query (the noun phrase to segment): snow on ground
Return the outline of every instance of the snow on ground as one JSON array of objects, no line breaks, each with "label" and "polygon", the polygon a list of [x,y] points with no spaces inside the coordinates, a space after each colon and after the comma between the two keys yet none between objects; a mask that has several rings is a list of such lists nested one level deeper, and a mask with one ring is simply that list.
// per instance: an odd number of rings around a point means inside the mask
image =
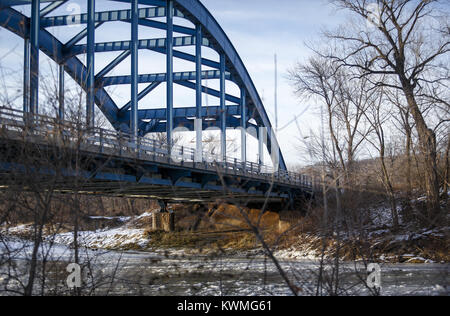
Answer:
[{"label": "snow on ground", "polygon": [[312,250],[310,251],[304,250],[284,249],[285,250],[280,250],[275,252],[274,254],[276,258],[280,259],[291,260],[293,259],[298,260],[302,259],[315,260],[320,258],[316,252],[316,251]]},{"label": "snow on ground", "polygon": [[33,228],[34,227],[30,224],[22,224],[14,227],[2,228],[0,231],[3,234],[10,234],[14,235],[27,234],[31,232]]},{"label": "snow on ground", "polygon": [[[98,230],[96,231],[83,231],[78,233],[78,244],[83,247],[101,249],[110,249],[133,248],[145,248],[147,245],[149,240],[145,235],[145,229],[136,229],[121,227],[119,228]],[[55,234],[54,239],[54,243],[69,245],[73,244],[74,236],[73,232]]]},{"label": "snow on ground", "polygon": [[[152,215],[152,212],[146,212],[138,216],[132,217],[111,217],[106,219],[117,219],[123,223],[122,226],[114,228],[107,228],[94,231],[83,231],[78,233],[78,242],[80,246],[89,248],[102,249],[133,249],[137,250],[146,248],[148,244],[149,240],[146,235],[146,228],[136,228],[139,221]],[[73,244],[73,232],[68,232],[55,235],[54,240],[56,243],[68,245]],[[101,219],[107,217],[98,217]]]},{"label": "snow on ground", "polygon": [[89,216],[90,219],[99,220],[117,220],[121,222],[126,222],[130,220],[131,218],[132,217],[124,216],[111,217],[109,216]]},{"label": "snow on ground", "polygon": [[[136,224],[141,220],[152,215],[150,211],[135,217],[127,217],[123,216],[119,217],[93,216],[89,216],[90,219],[101,220],[116,220],[122,223],[122,226],[113,228],[106,228],[93,231],[80,231],[78,234],[78,244],[82,247],[97,249],[133,249],[138,250],[146,248],[149,242],[145,232],[145,224],[143,228],[136,228]],[[1,228],[0,232],[6,235],[24,236],[29,234],[33,228],[31,224],[24,224],[13,227]],[[72,245],[74,240],[74,236],[73,232],[65,232],[47,236],[46,239],[57,244],[66,245]]]},{"label": "snow on ground", "polygon": [[[385,205],[380,205],[379,207],[370,209],[370,218],[372,223],[375,227],[390,226],[391,226],[393,221],[392,216],[392,211],[390,207]],[[402,210],[401,206],[397,206],[397,211],[399,215],[399,223],[402,224],[401,211]]]},{"label": "snow on ground", "polygon": [[275,251],[274,256],[280,259],[292,260],[293,259],[297,260],[298,259],[304,259],[315,260],[320,258],[320,253],[315,246],[316,242],[320,240],[320,238],[315,236],[305,235],[302,242],[298,244],[287,249],[283,249]]},{"label": "snow on ground", "polygon": [[[94,249],[119,250],[149,250],[149,240],[145,230],[151,225],[150,217],[152,212],[147,212],[138,216],[124,217],[91,216],[90,219],[107,220],[114,220],[121,223],[120,226],[109,227],[91,231],[79,231],[78,236],[79,246]],[[403,249],[403,245],[407,245],[421,240],[445,238],[450,232],[450,227],[435,229],[425,229],[417,231],[404,230],[396,234],[384,226],[374,226],[375,230],[370,232],[368,238],[372,241],[372,249],[380,249],[380,261],[395,261],[401,258],[401,262],[414,263],[432,263],[431,258],[427,258],[427,253],[414,251],[411,247]],[[274,254],[278,258],[284,260],[299,260],[303,259],[314,260],[320,258],[321,247],[320,237],[308,234],[302,234],[297,241],[286,249],[277,249]],[[15,227],[1,228],[0,232],[6,235],[24,236],[29,235],[33,228],[31,224],[23,224]],[[46,236],[47,240],[61,245],[72,246],[74,238],[73,232],[62,232],[55,235]],[[376,211],[372,210],[370,214],[381,220],[378,224],[389,221],[390,210],[379,206]],[[391,248],[399,248],[397,253],[393,251],[384,254],[383,250],[387,245]],[[342,241],[348,240],[352,237],[342,231],[341,237]],[[179,251],[184,254],[191,252],[185,249]]]},{"label": "snow on ground", "polygon": [[136,217],[136,219],[141,219],[143,218],[152,216],[152,212],[144,212],[144,213]]},{"label": "snow on ground", "polygon": [[409,232],[405,234],[397,235],[393,236],[393,238],[392,243],[399,242],[416,240],[420,239],[424,239],[432,237],[436,237],[440,238],[444,237],[450,233],[450,227],[441,227],[443,228],[439,228],[433,229],[432,230],[426,229],[420,230],[416,232]]}]

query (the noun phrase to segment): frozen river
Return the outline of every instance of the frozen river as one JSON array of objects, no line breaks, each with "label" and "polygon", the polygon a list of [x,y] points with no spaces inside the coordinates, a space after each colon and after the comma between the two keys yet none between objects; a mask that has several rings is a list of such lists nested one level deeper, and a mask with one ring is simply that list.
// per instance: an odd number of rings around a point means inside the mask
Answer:
[{"label": "frozen river", "polygon": [[[209,256],[184,255],[181,251],[163,251],[156,253],[130,252],[111,252],[83,250],[79,260],[84,269],[81,277],[83,284],[83,294],[88,295],[210,295],[292,295],[272,262],[260,256],[238,256],[228,257],[223,255]],[[381,295],[448,295],[448,275],[450,264],[381,264]],[[43,288],[47,294],[68,294],[65,280],[69,274],[65,269],[68,263],[73,262],[73,250],[66,247],[54,245],[49,252],[47,248],[42,249],[41,256],[47,254],[46,283],[44,287],[36,284],[36,294],[40,294]],[[14,260],[7,260],[6,249],[2,246],[0,286],[0,295],[12,294],[4,291],[6,283],[9,289],[20,287],[19,282],[8,277],[12,270],[19,278],[25,280],[31,249],[19,241],[8,244],[8,250],[15,249]],[[299,290],[299,295],[315,295],[319,268],[318,262],[313,260],[299,260],[289,261],[285,260],[280,263],[291,281]],[[361,281],[367,279],[367,272],[363,266],[356,267],[350,263],[340,263],[339,290],[340,295],[369,295],[368,291]],[[323,294],[327,294],[327,288],[336,284],[328,277]],[[331,268],[325,267],[325,275],[330,274]]]}]

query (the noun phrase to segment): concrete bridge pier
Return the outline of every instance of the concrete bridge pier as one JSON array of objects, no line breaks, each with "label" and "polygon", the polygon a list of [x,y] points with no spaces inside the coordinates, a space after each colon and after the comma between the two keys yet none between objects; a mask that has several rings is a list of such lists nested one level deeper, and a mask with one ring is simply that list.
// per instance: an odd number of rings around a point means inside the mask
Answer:
[{"label": "concrete bridge pier", "polygon": [[168,212],[167,209],[167,202],[163,200],[158,200],[158,203],[160,207],[160,211],[161,213],[165,213]]},{"label": "concrete bridge pier", "polygon": [[175,215],[173,211],[167,209],[167,204],[165,201],[159,200],[158,202],[161,208],[159,211],[154,211],[152,214],[152,230],[156,231],[161,230],[167,232],[171,232],[175,231]]}]

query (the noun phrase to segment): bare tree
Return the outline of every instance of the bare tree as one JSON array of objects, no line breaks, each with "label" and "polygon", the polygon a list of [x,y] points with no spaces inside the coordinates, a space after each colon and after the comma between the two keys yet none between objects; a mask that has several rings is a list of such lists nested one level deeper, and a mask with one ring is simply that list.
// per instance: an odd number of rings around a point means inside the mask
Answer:
[{"label": "bare tree", "polygon": [[[435,132],[426,121],[421,105],[422,87],[431,84],[444,86],[448,80],[444,72],[439,71],[441,63],[448,63],[446,57],[450,50],[450,30],[448,22],[448,12],[443,14],[438,8],[442,1],[384,0],[377,0],[378,12],[374,12],[366,0],[335,0],[334,3],[340,8],[346,9],[356,16],[360,18],[353,26],[342,27],[334,32],[325,32],[327,40],[336,40],[346,44],[344,52],[330,53],[329,56],[344,66],[360,70],[364,76],[377,86],[383,86],[401,90],[404,94],[418,134],[421,152],[425,159],[426,182],[428,198],[428,208],[430,219],[440,215],[439,187],[437,161],[436,138]],[[368,26],[366,21],[374,21],[374,24]],[[378,15],[374,20],[373,15]]]},{"label": "bare tree", "polygon": [[373,141],[369,135],[365,137],[371,145],[378,151],[379,155],[380,163],[382,174],[382,182],[386,189],[391,206],[391,212],[394,230],[397,230],[399,226],[399,222],[396,198],[391,176],[386,163],[387,149],[385,129],[389,120],[392,115],[391,111],[387,110],[383,105],[384,94],[382,89],[380,89],[379,93],[371,100],[369,108],[364,114],[367,120],[372,126],[373,135],[375,135],[375,141]]},{"label": "bare tree", "polygon": [[445,152],[444,165],[445,163],[444,171],[444,175],[443,180],[444,182],[443,191],[444,196],[447,200],[448,196],[448,192],[450,179],[450,160],[449,156],[450,148],[450,137],[447,137],[447,147]]},{"label": "bare tree", "polygon": [[[353,170],[358,152],[363,145],[365,137],[370,131],[370,125],[365,123],[364,116],[367,106],[367,100],[373,92],[368,89],[368,80],[356,80],[353,74],[346,69],[340,68],[332,59],[320,56],[317,52],[304,64],[299,64],[289,72],[297,94],[301,97],[317,98],[325,107],[327,132],[330,136],[331,144],[326,149],[324,141],[316,141],[309,139],[309,152],[316,152],[316,156],[329,166],[329,173],[333,179],[336,196],[336,212],[343,215],[342,188],[354,187]],[[328,49],[334,49],[331,45]],[[324,176],[321,181],[325,182]],[[311,149],[316,146],[316,150]]]},{"label": "bare tree", "polygon": [[413,133],[413,125],[410,121],[410,112],[397,88],[395,90],[386,88],[384,89],[385,95],[388,101],[392,104],[396,106],[398,110],[398,115],[392,115],[392,118],[400,124],[393,124],[400,127],[398,128],[405,137],[404,148],[404,154],[406,157],[406,166],[405,175],[407,184],[406,191],[406,195],[408,200],[410,200],[412,196],[412,190],[413,186],[412,181],[412,159]]}]

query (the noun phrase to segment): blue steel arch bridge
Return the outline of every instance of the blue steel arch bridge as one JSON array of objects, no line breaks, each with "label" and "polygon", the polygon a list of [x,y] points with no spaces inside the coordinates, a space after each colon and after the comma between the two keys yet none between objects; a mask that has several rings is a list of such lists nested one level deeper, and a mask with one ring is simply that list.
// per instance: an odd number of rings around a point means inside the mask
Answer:
[{"label": "blue steel arch bridge", "polygon": [[[269,202],[279,203],[313,195],[311,179],[303,175],[289,172],[264,105],[240,56],[219,24],[199,0],[114,0],[127,5],[128,9],[96,11],[96,0],[86,0],[86,11],[75,14],[56,14],[71,1],[27,0],[0,0],[0,25],[23,39],[24,46],[23,75],[23,109],[19,111],[4,107],[0,109],[0,125],[7,133],[9,141],[23,141],[22,133],[29,130],[30,118],[39,128],[32,129],[33,137],[30,142],[45,143],[47,132],[66,126],[64,92],[65,76],[70,76],[86,93],[86,105],[84,126],[89,133],[83,153],[101,161],[108,155],[109,169],[89,170],[86,193],[149,197],[165,201],[213,201],[219,199],[231,200],[246,204]],[[39,52],[44,53],[58,65],[59,108],[54,118],[41,115],[39,105]],[[108,22],[124,22],[131,35],[130,40],[101,42],[96,39],[96,29],[108,27]],[[143,73],[138,50],[147,50],[166,55],[165,73]],[[212,157],[205,153],[202,142],[202,132],[211,126],[220,131],[220,155]],[[165,108],[152,109],[139,107],[139,101],[156,89],[163,82],[166,88]],[[179,86],[195,91],[195,107],[174,108],[174,92]],[[196,134],[196,148],[179,147],[173,143],[173,133],[179,126]],[[240,159],[227,157],[227,132],[229,128],[240,129]],[[130,101],[120,108],[107,91],[107,86],[130,85]],[[82,26],[82,30],[64,43],[50,32],[48,28],[66,28],[75,24]],[[247,135],[258,138],[258,162],[254,163],[247,160]],[[100,71],[95,72],[95,64],[104,52],[119,52],[117,56]],[[114,76],[110,73],[127,58],[131,58],[130,75]],[[195,70],[187,72],[174,72],[174,58],[190,62]],[[2,172],[18,172],[22,168],[6,157],[0,160]],[[163,38],[144,38],[139,31],[143,27],[156,29],[165,34]],[[104,130],[95,126],[95,117],[102,114],[115,130]],[[205,107],[202,101],[203,93],[219,98],[219,105]],[[234,83],[240,90],[239,98],[226,92],[227,81]],[[147,139],[148,134],[166,132],[166,141],[161,142]],[[218,60],[206,58],[202,53],[205,47],[214,50],[219,56]],[[272,167],[263,165],[264,147],[271,153]],[[206,80],[217,80],[220,89],[209,88],[202,84]],[[177,24],[178,19],[188,20],[192,26]],[[29,5],[29,14],[24,14],[18,8]],[[189,46],[194,48],[195,54],[188,53],[182,49]],[[128,167],[115,172],[117,165]],[[2,141],[2,146],[11,146],[8,142]],[[138,85],[147,84],[140,92]]]}]

